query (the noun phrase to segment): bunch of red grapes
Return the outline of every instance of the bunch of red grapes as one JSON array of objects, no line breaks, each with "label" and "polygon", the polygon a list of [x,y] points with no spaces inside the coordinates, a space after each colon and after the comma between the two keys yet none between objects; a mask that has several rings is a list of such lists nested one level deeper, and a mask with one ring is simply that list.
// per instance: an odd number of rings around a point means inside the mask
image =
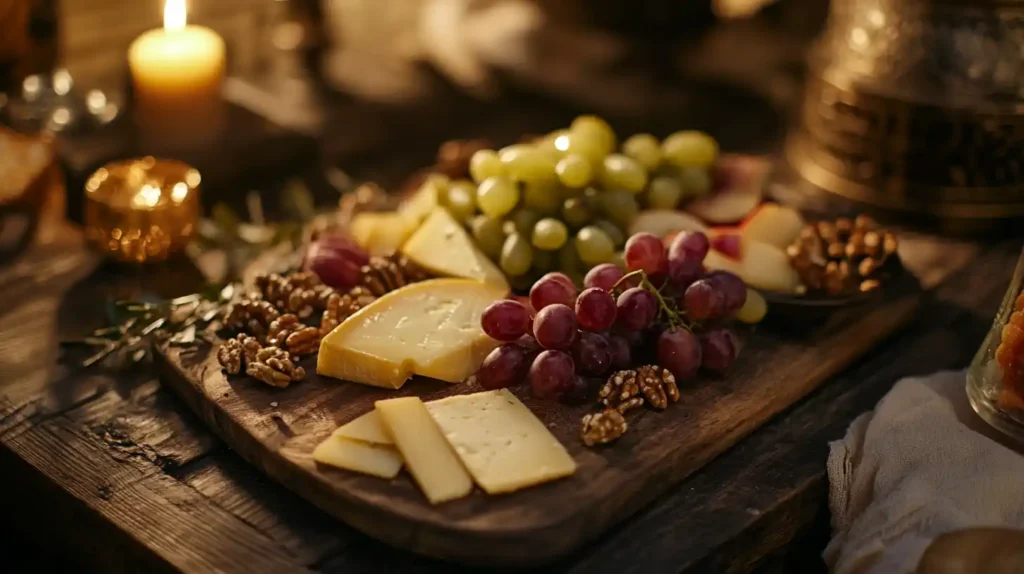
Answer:
[{"label": "bunch of red grapes", "polygon": [[699,371],[724,372],[737,358],[740,348],[738,336],[720,324],[740,309],[746,300],[746,284],[734,274],[722,271],[707,272],[702,263],[709,249],[709,239],[701,232],[683,232],[676,236],[667,249],[659,238],[649,233],[635,234],[625,244],[624,259],[627,271],[609,263],[599,265],[587,272],[582,293],[564,273],[552,272],[539,279],[530,289],[528,306],[515,300],[501,300],[490,305],[481,316],[482,329],[492,338],[505,342],[486,357],[475,377],[484,388],[510,387],[528,378],[534,395],[541,398],[582,399],[589,393],[589,380],[651,360],[670,370],[679,382],[693,379]]}]

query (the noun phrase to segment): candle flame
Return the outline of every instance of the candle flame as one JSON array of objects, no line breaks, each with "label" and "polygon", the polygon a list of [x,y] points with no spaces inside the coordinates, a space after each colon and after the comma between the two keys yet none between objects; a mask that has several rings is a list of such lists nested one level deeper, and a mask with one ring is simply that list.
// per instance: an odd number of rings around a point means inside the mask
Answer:
[{"label": "candle flame", "polygon": [[164,10],[164,28],[169,31],[174,30],[180,30],[186,27],[186,20],[187,22],[185,0],[166,0]]}]

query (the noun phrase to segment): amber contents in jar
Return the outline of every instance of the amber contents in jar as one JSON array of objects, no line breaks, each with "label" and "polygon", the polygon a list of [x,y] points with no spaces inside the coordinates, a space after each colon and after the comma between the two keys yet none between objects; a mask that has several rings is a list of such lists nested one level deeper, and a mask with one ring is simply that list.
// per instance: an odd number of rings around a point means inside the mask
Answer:
[{"label": "amber contents in jar", "polygon": [[1003,383],[1007,390],[1019,397],[1024,394],[1024,292],[1015,299],[1013,310],[1007,323],[1001,331],[1001,339],[995,355],[997,361],[1003,372]]},{"label": "amber contents in jar", "polygon": [[199,198],[201,177],[197,170],[180,161],[146,158],[119,161],[108,164],[91,175],[85,185],[85,217],[87,238],[94,247],[122,261],[140,263],[161,261],[181,251],[194,235],[200,208]]}]

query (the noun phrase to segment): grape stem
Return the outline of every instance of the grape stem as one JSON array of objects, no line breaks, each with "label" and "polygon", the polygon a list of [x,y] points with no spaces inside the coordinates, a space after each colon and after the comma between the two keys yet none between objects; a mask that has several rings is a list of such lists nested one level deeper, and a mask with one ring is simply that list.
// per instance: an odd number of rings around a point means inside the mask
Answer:
[{"label": "grape stem", "polygon": [[627,273],[617,281],[612,288],[613,291],[620,287],[621,284],[631,278],[636,277],[640,277],[640,287],[652,292],[655,296],[666,321],[671,328],[676,328],[681,327],[692,330],[683,318],[681,313],[670,306],[663,297],[659,289],[650,280],[644,270],[640,269]]}]

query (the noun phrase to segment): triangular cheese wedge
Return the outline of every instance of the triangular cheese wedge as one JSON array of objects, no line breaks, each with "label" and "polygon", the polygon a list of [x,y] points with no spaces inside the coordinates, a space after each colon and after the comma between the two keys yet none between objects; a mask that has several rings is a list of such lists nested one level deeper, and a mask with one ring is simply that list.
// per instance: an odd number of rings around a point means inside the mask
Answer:
[{"label": "triangular cheese wedge", "polygon": [[479,321],[487,306],[507,295],[507,288],[483,283],[475,280],[450,278],[429,280],[409,285],[387,294],[351,316],[326,336],[321,343],[317,367],[319,374],[374,386],[398,389],[414,374],[454,383],[463,381],[476,371],[487,354],[500,343],[484,334]]},{"label": "triangular cheese wedge", "polygon": [[443,208],[437,208],[426,219],[403,246],[401,251],[413,262],[439,275],[474,279],[507,288],[508,284],[503,273],[483,252],[479,250],[465,229]]}]

